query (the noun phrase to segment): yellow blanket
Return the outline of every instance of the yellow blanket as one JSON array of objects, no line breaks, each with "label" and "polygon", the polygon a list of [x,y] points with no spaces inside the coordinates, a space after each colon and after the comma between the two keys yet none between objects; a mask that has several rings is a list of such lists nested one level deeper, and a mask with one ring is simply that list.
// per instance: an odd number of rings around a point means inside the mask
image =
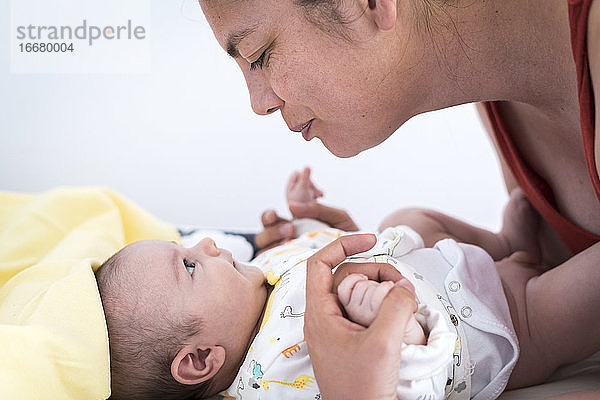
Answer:
[{"label": "yellow blanket", "polygon": [[173,227],[157,220],[129,201],[109,190],[98,188],[68,189],[64,188],[37,195],[28,195],[0,192],[0,399],[105,399],[110,395],[108,337],[103,311],[93,271],[107,258],[126,244],[139,240],[151,238],[179,241],[178,234]]}]

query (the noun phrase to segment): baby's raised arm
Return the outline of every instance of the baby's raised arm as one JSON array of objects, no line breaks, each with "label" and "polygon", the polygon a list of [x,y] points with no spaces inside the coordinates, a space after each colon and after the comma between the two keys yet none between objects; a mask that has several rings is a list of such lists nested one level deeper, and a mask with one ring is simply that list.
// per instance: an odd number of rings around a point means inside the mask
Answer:
[{"label": "baby's raised arm", "polygon": [[[342,280],[337,289],[338,298],[344,308],[349,319],[363,326],[368,327],[374,320],[387,293],[394,287],[394,283],[390,281],[378,282],[368,279],[365,275],[359,274],[351,274]],[[405,344],[418,344],[422,345],[426,344],[426,340],[424,332],[422,328],[413,315],[408,324],[404,339]]]}]

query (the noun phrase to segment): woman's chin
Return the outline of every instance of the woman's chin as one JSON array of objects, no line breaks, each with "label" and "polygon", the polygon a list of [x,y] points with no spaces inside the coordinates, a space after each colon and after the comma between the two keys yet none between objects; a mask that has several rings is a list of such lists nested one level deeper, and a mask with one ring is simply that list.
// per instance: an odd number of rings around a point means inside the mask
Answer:
[{"label": "woman's chin", "polygon": [[339,158],[349,158],[355,156],[361,152],[366,149],[361,147],[356,144],[348,142],[349,141],[344,142],[343,138],[339,138],[342,140],[336,140],[332,141],[319,138],[323,144],[327,149],[330,152],[335,156]]}]

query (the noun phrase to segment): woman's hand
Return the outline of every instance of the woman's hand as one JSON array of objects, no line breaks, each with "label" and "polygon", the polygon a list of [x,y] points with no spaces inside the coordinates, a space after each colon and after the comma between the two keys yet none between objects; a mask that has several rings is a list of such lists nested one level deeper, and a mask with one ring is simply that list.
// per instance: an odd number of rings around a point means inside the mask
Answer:
[{"label": "woman's hand", "polygon": [[[347,257],[369,249],[377,242],[374,235],[364,234],[360,235],[343,236],[331,243],[309,258],[307,266],[306,302],[304,334],[318,384],[325,399],[396,399],[396,392],[403,339],[407,324],[416,308],[414,294],[402,284],[393,287],[384,299],[378,314],[370,327],[365,328],[344,318],[334,290],[334,276],[330,271]],[[374,280],[389,280],[397,282],[402,280],[402,275],[392,267],[386,264],[343,264],[338,280],[351,273],[359,272]]]}]

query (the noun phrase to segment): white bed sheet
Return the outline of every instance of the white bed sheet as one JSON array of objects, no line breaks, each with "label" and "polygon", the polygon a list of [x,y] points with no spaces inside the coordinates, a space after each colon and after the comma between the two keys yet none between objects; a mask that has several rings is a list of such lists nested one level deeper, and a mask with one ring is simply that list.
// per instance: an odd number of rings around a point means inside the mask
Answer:
[{"label": "white bed sheet", "polygon": [[578,363],[563,367],[556,371],[550,379],[546,383],[530,387],[504,392],[499,398],[499,400],[536,400],[564,394],[589,390],[600,389],[600,351],[591,357]]}]

